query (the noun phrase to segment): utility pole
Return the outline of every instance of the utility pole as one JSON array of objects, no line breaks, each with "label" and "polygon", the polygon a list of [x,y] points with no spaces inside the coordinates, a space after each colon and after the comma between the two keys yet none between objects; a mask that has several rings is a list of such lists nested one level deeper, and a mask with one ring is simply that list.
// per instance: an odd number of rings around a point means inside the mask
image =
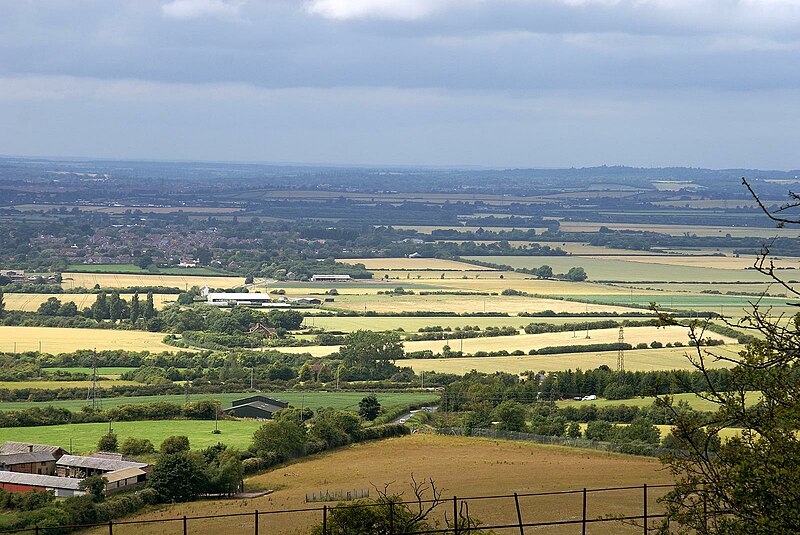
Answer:
[{"label": "utility pole", "polygon": [[621,325],[619,329],[618,342],[617,365],[618,379],[622,383],[622,376],[624,372],[624,351],[623,347],[624,341],[624,327]]},{"label": "utility pole", "polygon": [[424,369],[421,373],[421,386],[424,390]]},{"label": "utility pole", "polygon": [[186,381],[184,384],[185,404],[189,404],[190,402],[190,382]]},{"label": "utility pole", "polygon": [[92,409],[95,410],[99,408],[98,398],[97,383],[97,353],[95,348],[93,353],[92,366],[92,378],[91,383],[87,396],[87,401],[91,401]]},{"label": "utility pole", "polygon": [[254,390],[254,367],[251,367],[250,372],[250,386],[251,390]]}]

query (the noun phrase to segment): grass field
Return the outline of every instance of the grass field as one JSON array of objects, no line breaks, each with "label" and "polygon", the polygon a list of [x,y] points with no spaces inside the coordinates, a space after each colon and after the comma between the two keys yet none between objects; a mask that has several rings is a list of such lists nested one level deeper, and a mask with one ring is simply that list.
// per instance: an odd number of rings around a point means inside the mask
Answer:
[{"label": "grass field", "polygon": [[[124,373],[138,369],[135,367],[98,367],[98,376],[118,376]],[[46,367],[45,370],[50,372],[59,371],[67,371],[75,373],[81,373],[92,374],[92,367]]]},{"label": "grass field", "polygon": [[103,329],[82,329],[37,327],[0,326],[0,351],[11,353],[11,352],[38,351],[55,354],[63,352],[70,352],[80,349],[95,349],[99,350],[116,349],[159,352],[166,351],[176,351],[176,348],[163,343],[164,334],[141,331],[134,331]]},{"label": "grass field", "polygon": [[632,256],[627,259],[602,257],[546,256],[527,257],[515,256],[480,256],[478,257],[465,257],[466,260],[473,259],[493,263],[510,265],[515,268],[534,268],[544,265],[550,265],[555,273],[565,273],[572,267],[579,266],[585,269],[590,279],[620,282],[652,281],[675,282],[733,282],[737,281],[756,282],[765,282],[765,277],[754,270],[736,269],[728,269],[683,265],[672,265],[637,262],[638,256]]},{"label": "grass field", "polygon": [[[656,459],[507,441],[416,434],[411,436],[354,445],[277,468],[246,481],[246,486],[275,489],[271,495],[247,501],[223,500],[165,506],[157,511],[136,515],[136,519],[149,519],[209,515],[232,512],[261,511],[301,508],[323,504],[305,504],[306,493],[328,490],[346,490],[383,488],[384,483],[393,483],[390,489],[408,494],[411,473],[418,479],[432,478],[444,496],[482,496],[620,486],[671,483],[670,476]],[[524,520],[529,522],[580,518],[582,498],[578,494],[570,496],[520,497]],[[631,514],[641,509],[641,489],[589,495],[589,515]],[[321,521],[321,513],[289,515],[269,515],[263,520],[264,530],[271,535],[308,533],[310,525]],[[488,524],[513,522],[516,517],[513,497],[500,500],[483,500],[470,503],[470,514]],[[207,520],[190,526],[191,533],[199,535],[224,533],[241,534],[253,532],[252,517],[232,520]],[[639,533],[642,529],[609,523],[591,533]],[[150,524],[147,533],[164,534],[175,532],[177,524]],[[664,492],[653,488],[650,498],[653,512],[660,511],[655,499]],[[575,533],[575,526],[564,526],[558,529],[548,529],[546,533]],[[436,518],[453,508],[451,503],[437,510]]]},{"label": "grass field", "polygon": [[[555,371],[571,369],[594,369],[602,365],[606,365],[614,369],[616,365],[617,351],[612,351],[600,352],[570,353],[554,355],[446,358],[436,359],[411,359],[399,361],[399,365],[412,367],[417,374],[423,371],[433,371],[444,373],[465,374],[472,370],[488,373],[497,371],[518,374],[527,371]],[[663,349],[629,350],[624,353],[626,370],[633,371],[668,370],[673,369],[692,369],[686,355],[687,348],[661,348]],[[712,352],[721,355],[736,356],[743,346],[727,345],[710,348]],[[728,363],[708,361],[709,367],[730,367]]]},{"label": "grass field", "polygon": [[437,270],[460,271],[472,271],[491,270],[491,268],[485,268],[457,261],[433,258],[409,258],[402,257],[398,258],[372,258],[350,259],[340,259],[336,261],[349,264],[364,264],[367,270],[379,269],[394,270]]},{"label": "grass field", "polygon": [[[366,392],[341,391],[337,392],[265,392],[265,395],[276,397],[285,401],[296,407],[308,407],[314,409],[322,407],[330,407],[351,410],[357,409],[359,401],[365,396]],[[438,395],[427,392],[385,392],[376,394],[383,408],[391,408],[412,403],[433,401],[438,399]],[[151,396],[115,397],[101,399],[102,408],[110,408],[125,404],[142,404],[158,402],[184,403],[184,395]],[[86,400],[58,400],[49,402],[33,402],[29,401],[15,402],[0,402],[0,410],[15,410],[52,405],[56,407],[76,411],[87,405]],[[223,408],[231,407],[232,401],[252,394],[250,393],[219,393],[217,394],[194,394],[190,397],[193,401],[204,400],[218,400]]]},{"label": "grass field", "polygon": [[62,287],[67,291],[72,288],[82,287],[91,288],[98,284],[103,288],[117,288],[135,286],[154,286],[177,287],[183,289],[191,288],[193,286],[208,286],[212,288],[232,288],[244,285],[244,277],[194,275],[184,272],[176,275],[160,274],[149,274],[145,272],[121,273],[117,272],[91,273],[65,272],[62,276]]},{"label": "grass field", "polygon": [[[600,399],[588,402],[582,402],[571,400],[563,401],[559,402],[559,406],[580,405],[589,405],[593,404],[599,407],[622,405],[643,407],[647,407],[651,405],[655,399],[654,397],[636,397],[636,398],[621,400],[612,400]],[[681,401],[685,401],[693,408],[700,411],[715,411],[718,406],[710,401],[703,399],[692,393],[680,393],[672,395],[675,404]],[[749,404],[755,402],[757,397],[748,395],[747,399]]]},{"label": "grass field", "polygon": [[[118,436],[120,443],[129,437],[147,438],[157,447],[166,438],[173,435],[188,435],[192,448],[203,448],[222,442],[232,447],[243,449],[250,444],[253,432],[261,426],[264,422],[244,420],[220,420],[218,424],[222,434],[212,434],[216,423],[212,420],[169,420],[165,421],[114,422],[113,427]],[[95,451],[98,439],[108,431],[109,423],[89,423],[49,426],[21,427],[0,429],[1,439],[62,446],[65,450],[70,450],[70,442],[75,453],[87,453]]]},{"label": "grass field", "polygon": [[[91,381],[50,381],[39,380],[35,381],[0,381],[0,389],[25,389],[29,388],[36,389],[56,389],[79,388],[87,389],[92,385]],[[98,384],[102,387],[140,385],[142,384],[132,381],[115,380],[110,380],[102,381]],[[0,410],[3,410],[2,405],[0,401]]]},{"label": "grass field", "polygon": [[[33,312],[37,310],[40,304],[46,301],[51,297],[55,297],[63,303],[71,301],[75,303],[79,311],[84,308],[89,307],[95,302],[97,295],[93,294],[71,294],[67,293],[61,294],[40,294],[10,293],[4,295],[4,300],[6,304],[6,309],[11,310],[17,310]],[[156,309],[161,309],[169,302],[173,302],[177,299],[177,295],[173,294],[154,294],[153,299]],[[129,301],[133,294],[120,294],[121,297]],[[140,298],[145,297],[140,294]]]}]

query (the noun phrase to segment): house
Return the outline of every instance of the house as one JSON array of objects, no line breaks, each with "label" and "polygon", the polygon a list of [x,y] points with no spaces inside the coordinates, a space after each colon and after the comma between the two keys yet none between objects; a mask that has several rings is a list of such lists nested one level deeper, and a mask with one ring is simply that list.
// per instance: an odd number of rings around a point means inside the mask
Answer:
[{"label": "house", "polygon": [[80,485],[81,479],[15,472],[0,471],[0,489],[10,492],[17,492],[52,491],[56,497],[68,497],[85,495],[86,491],[80,489]]},{"label": "house", "polygon": [[284,401],[262,395],[254,395],[248,397],[233,401],[231,407],[223,410],[226,414],[241,418],[249,418],[261,420],[272,419],[274,414],[283,409],[288,408],[289,404]]},{"label": "house", "polygon": [[0,447],[0,454],[27,453],[50,453],[57,460],[66,453],[61,447],[48,445],[29,443],[24,442],[6,441]]},{"label": "house", "polygon": [[56,463],[56,475],[64,477],[81,478],[90,477],[96,475],[105,475],[109,473],[130,468],[136,468],[146,471],[150,466],[146,463],[132,462],[93,456],[85,457],[87,456],[63,455]]},{"label": "house", "polygon": [[263,293],[217,293],[211,292],[206,295],[208,305],[225,307],[230,306],[249,306],[258,307],[287,308],[291,305],[287,303],[273,303],[269,294]]},{"label": "house", "polygon": [[0,471],[5,471],[43,475],[52,475],[55,470],[56,459],[51,452],[31,452],[19,453],[0,454]]},{"label": "house", "polygon": [[277,333],[276,329],[270,327],[263,324],[259,322],[260,323],[255,323],[251,325],[249,329],[249,333],[263,332],[269,338],[273,338],[277,337]]},{"label": "house", "polygon": [[312,275],[311,282],[346,282],[352,280],[350,275],[324,274],[316,274]]},{"label": "house", "polygon": [[299,298],[295,298],[289,299],[290,304],[291,303],[302,305],[319,305],[323,303],[319,298],[305,297],[301,297]]}]

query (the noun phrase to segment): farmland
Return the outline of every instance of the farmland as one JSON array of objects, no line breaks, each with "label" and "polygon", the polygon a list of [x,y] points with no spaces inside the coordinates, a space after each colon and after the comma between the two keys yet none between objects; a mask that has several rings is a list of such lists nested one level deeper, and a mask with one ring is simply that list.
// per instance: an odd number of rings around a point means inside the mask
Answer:
[{"label": "farmland", "polygon": [[[560,324],[582,320],[572,317],[446,317],[439,316],[423,317],[339,316],[305,317],[304,324],[311,327],[322,328],[331,331],[351,331],[360,330],[388,331],[401,329],[407,332],[414,332],[421,328],[435,326],[450,328],[462,327],[466,325],[477,326],[483,329],[491,326],[495,327],[512,326],[520,329],[533,322],[539,323]],[[621,320],[613,317],[593,317],[592,322],[607,319]]]},{"label": "farmland", "polygon": [[107,349],[146,350],[155,352],[168,351],[175,351],[175,348],[163,343],[164,334],[141,331],[102,329],[81,329],[36,327],[0,326],[0,351],[9,353],[40,350],[47,353],[71,352],[80,349],[92,349],[103,350]]},{"label": "farmland", "polygon": [[[513,356],[446,358],[430,359],[410,359],[402,361],[402,365],[411,367],[418,373],[425,371],[435,371],[441,373],[463,374],[473,370],[485,373],[491,373],[498,371],[517,374],[529,371],[553,371],[571,369],[593,369],[603,365],[613,368],[616,364],[617,351],[606,351],[604,352],[567,353],[555,355],[535,355]],[[686,356],[689,350],[685,348],[663,348],[642,350],[626,350],[624,354],[626,371],[645,371],[671,369],[693,369]],[[736,344],[709,348],[709,353],[727,356],[736,356],[741,347]],[[711,360],[708,367],[730,367],[729,363]]]},{"label": "farmland", "polygon": [[609,229],[618,230],[648,231],[674,235],[695,234],[699,236],[724,236],[728,233],[732,236],[749,236],[767,238],[782,236],[796,238],[800,236],[800,232],[795,228],[753,227],[735,227],[699,225],[670,225],[642,223],[633,224],[615,223],[571,222],[561,222],[561,230],[567,232],[582,232],[591,233],[596,232],[603,226]]},{"label": "farmland", "polygon": [[[72,301],[76,304],[78,310],[89,307],[95,302],[97,295],[88,293],[84,293],[38,294],[12,293],[4,296],[7,310],[17,310],[33,312],[37,310],[40,304],[44,302],[49,298],[53,297],[64,303]],[[166,304],[174,302],[177,297],[175,294],[153,294],[153,301],[156,309],[162,309]],[[120,297],[130,301],[133,294],[120,294]]]},{"label": "farmland", "polygon": [[451,260],[445,260],[433,258],[362,258],[358,259],[341,259],[340,262],[351,264],[363,263],[368,270],[379,270],[383,269],[394,270],[437,270],[460,271],[469,270],[473,271],[478,270],[491,270],[491,268],[485,268]]},{"label": "farmland", "polygon": [[67,291],[72,288],[82,287],[87,288],[92,288],[98,285],[102,288],[121,288],[135,286],[154,286],[177,287],[181,289],[186,289],[195,286],[208,286],[214,288],[231,288],[244,285],[244,277],[198,275],[150,274],[141,270],[130,273],[124,273],[110,270],[109,272],[65,272],[62,276],[62,287]]},{"label": "farmland", "polygon": [[[147,438],[157,446],[167,437],[175,435],[184,435],[189,437],[192,447],[197,448],[209,447],[223,440],[228,446],[242,449],[247,447],[251,441],[253,432],[264,422],[241,420],[220,420],[218,424],[222,434],[211,434],[215,427],[215,420],[167,420],[162,421],[128,422],[113,422],[113,428],[122,442],[127,437]],[[74,453],[88,453],[96,450],[98,439],[109,430],[109,423],[83,423],[48,426],[3,428],[0,433],[4,440],[25,441],[60,446],[69,451],[71,443]]]},{"label": "farmland", "polygon": [[[292,406],[316,409],[322,407],[351,410],[357,408],[359,402],[367,393],[348,391],[332,392],[273,391],[263,393],[289,402]],[[413,403],[434,401],[438,395],[427,392],[383,392],[376,394],[383,408],[390,408]],[[184,395],[162,395],[158,396],[120,396],[101,399],[102,408],[110,408],[128,404],[145,404],[159,402],[184,403]],[[58,400],[49,402],[0,402],[0,410],[17,410],[50,405],[60,408],[77,411],[88,404],[85,400]],[[238,393],[192,394],[192,401],[207,400],[218,400],[223,408],[229,407],[234,400],[247,396],[246,392]]]},{"label": "farmland", "polygon": [[[151,519],[239,512],[256,509],[263,511],[308,507],[304,502],[305,493],[333,490],[371,488],[392,482],[391,490],[407,491],[411,473],[419,479],[431,477],[447,496],[469,496],[540,492],[573,489],[670,483],[669,475],[656,459],[603,453],[523,443],[471,438],[422,435],[404,437],[355,445],[292,463],[247,480],[246,486],[275,489],[269,496],[246,501],[207,501],[202,503],[167,506],[153,512],[137,515],[135,519]],[[520,497],[520,504],[526,521],[561,520],[580,516],[581,499],[577,494],[573,499],[560,496],[538,497]],[[641,491],[591,495],[591,515],[625,513],[641,507]],[[470,503],[470,513],[486,523],[500,523],[515,518],[513,498]],[[305,533],[311,523],[319,522],[319,515],[268,515],[266,523],[271,534]],[[205,534],[219,533],[223,523],[212,520],[194,526],[192,533]],[[171,526],[154,525],[152,533],[167,533]],[[627,533],[625,526],[613,525],[614,533]],[[572,527],[563,531],[549,529],[548,533],[574,533]],[[653,490],[652,499],[659,495],[659,491]]]}]

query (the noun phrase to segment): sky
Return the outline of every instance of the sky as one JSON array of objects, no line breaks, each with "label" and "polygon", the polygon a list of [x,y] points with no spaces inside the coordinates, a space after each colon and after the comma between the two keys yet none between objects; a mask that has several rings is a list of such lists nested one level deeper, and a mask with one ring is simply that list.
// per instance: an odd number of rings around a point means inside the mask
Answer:
[{"label": "sky", "polygon": [[0,155],[392,165],[475,165],[491,167],[557,167],[609,165],[800,169],[800,0],[0,0]]}]

